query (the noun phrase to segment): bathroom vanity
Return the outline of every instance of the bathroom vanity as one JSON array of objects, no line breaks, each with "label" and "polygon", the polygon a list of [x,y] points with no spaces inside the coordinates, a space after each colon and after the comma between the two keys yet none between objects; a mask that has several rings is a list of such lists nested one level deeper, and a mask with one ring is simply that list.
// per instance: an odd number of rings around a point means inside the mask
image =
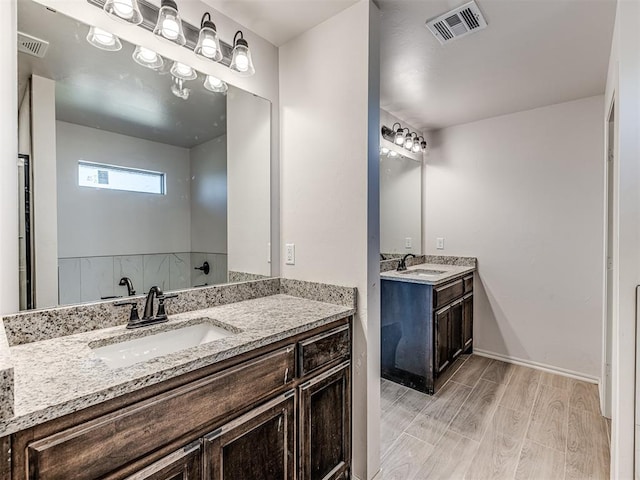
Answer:
[{"label": "bathroom vanity", "polygon": [[462,353],[471,353],[473,342],[473,274],[476,266],[461,266],[423,263],[415,265],[403,272],[389,271],[381,273],[381,371],[382,377],[429,394],[435,393],[440,379],[444,378],[449,368]]},{"label": "bathroom vanity", "polygon": [[[314,479],[350,479],[351,435],[351,323],[354,307],[314,300],[318,294],[302,296],[294,281],[274,279],[182,292],[189,303],[199,294],[214,305],[173,315],[168,323],[130,331],[122,325],[55,337],[46,328],[37,334],[38,322],[45,326],[57,312],[68,315],[68,308],[45,312],[32,328],[21,331],[25,315],[37,316],[37,311],[4,319],[16,381],[14,415],[0,421],[2,479],[18,480],[35,479]],[[103,344],[124,343],[169,331],[177,335],[186,328],[209,323],[230,332],[225,337],[187,349],[126,366],[110,366],[96,353]],[[249,300],[228,302],[234,288],[249,291]],[[111,304],[94,304],[85,308],[108,308]],[[87,313],[93,318],[99,317],[96,311]],[[315,283],[306,291],[320,288]]]}]

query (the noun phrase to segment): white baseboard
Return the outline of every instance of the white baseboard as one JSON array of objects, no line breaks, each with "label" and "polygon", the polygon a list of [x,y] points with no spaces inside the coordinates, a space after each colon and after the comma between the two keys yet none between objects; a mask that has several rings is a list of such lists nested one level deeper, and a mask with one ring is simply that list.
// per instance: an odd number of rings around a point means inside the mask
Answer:
[{"label": "white baseboard", "polygon": [[520,365],[555,374],[594,384],[600,385],[600,379],[596,377],[592,377],[581,373],[529,360],[525,360],[488,351],[474,348],[473,350],[473,354],[510,363]]}]

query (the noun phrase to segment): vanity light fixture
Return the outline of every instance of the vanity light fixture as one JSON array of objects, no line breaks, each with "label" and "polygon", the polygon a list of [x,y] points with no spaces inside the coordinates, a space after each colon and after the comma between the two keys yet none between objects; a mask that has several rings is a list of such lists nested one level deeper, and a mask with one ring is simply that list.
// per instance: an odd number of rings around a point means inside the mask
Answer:
[{"label": "vanity light fixture", "polygon": [[171,91],[175,96],[184,100],[188,100],[190,93],[190,89],[183,86],[183,82],[185,81],[181,78],[173,77],[173,83],[171,87]]},{"label": "vanity light fixture", "polygon": [[162,57],[154,51],[137,45],[134,51],[132,57],[136,63],[144,67],[149,68],[155,70],[162,68],[164,62]]},{"label": "vanity light fixture", "polygon": [[[426,143],[423,136],[419,136],[414,140],[414,144],[412,150],[414,153],[425,152],[427,144]],[[422,142],[418,140],[422,138]]]},{"label": "vanity light fixture", "polygon": [[173,76],[181,80],[193,80],[197,78],[197,74],[195,70],[190,66],[175,60],[172,66],[170,72]]},{"label": "vanity light fixture", "polygon": [[138,0],[107,0],[104,5],[103,10],[111,17],[117,20],[125,22],[134,25],[139,25],[144,21],[138,4]]},{"label": "vanity light fixture", "polygon": [[156,25],[153,31],[153,33],[159,37],[182,46],[186,44],[186,40],[183,29],[181,19],[178,13],[176,1],[172,0],[162,0],[160,9]]},{"label": "vanity light fixture", "polygon": [[[397,122],[393,124],[392,129],[394,132],[394,143],[398,145],[403,145],[405,140],[404,130],[406,129],[402,128],[400,123]],[[398,129],[396,130],[394,125],[398,125]]]},{"label": "vanity light fixture", "polygon": [[234,44],[231,63],[229,67],[232,70],[243,76],[249,76],[254,75],[255,71],[247,41],[244,38],[242,31],[237,31],[234,37]]},{"label": "vanity light fixture", "polygon": [[223,57],[215,25],[211,20],[211,16],[207,11],[202,17],[200,30],[197,44],[194,50],[196,54],[217,62],[219,62]]},{"label": "vanity light fixture", "polygon": [[413,138],[415,134],[417,136],[414,132],[410,132],[412,133],[407,134],[405,138],[404,148],[410,151],[413,149],[414,142]]},{"label": "vanity light fixture", "polygon": [[98,27],[91,26],[86,39],[91,45],[102,50],[111,51],[118,51],[123,47],[118,37]]},{"label": "vanity light fixture", "polygon": [[225,94],[228,89],[228,85],[223,81],[216,77],[207,74],[204,84],[204,88],[212,92]]}]

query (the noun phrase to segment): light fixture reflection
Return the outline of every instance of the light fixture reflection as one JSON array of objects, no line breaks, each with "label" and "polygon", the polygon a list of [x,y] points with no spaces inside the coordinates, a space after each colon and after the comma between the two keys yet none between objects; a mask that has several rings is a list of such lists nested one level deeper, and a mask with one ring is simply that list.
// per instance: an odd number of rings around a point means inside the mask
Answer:
[{"label": "light fixture reflection", "polygon": [[223,57],[215,25],[211,20],[211,15],[207,11],[202,18],[198,41],[194,50],[196,54],[217,62],[219,62]]},{"label": "light fixture reflection", "polygon": [[171,91],[175,96],[184,100],[188,100],[191,90],[188,88],[184,87],[182,78],[173,77],[173,83],[171,87]]},{"label": "light fixture reflection", "polygon": [[251,76],[256,72],[252,62],[251,53],[248,46],[248,42],[244,39],[242,31],[237,31],[234,37],[234,45],[231,63],[229,67],[232,70],[243,76]]},{"label": "light fixture reflection", "polygon": [[228,85],[223,81],[211,75],[207,75],[204,84],[204,88],[212,92],[219,93],[226,93],[228,89]]},{"label": "light fixture reflection", "polygon": [[174,0],[162,0],[157,22],[153,32],[156,35],[179,45],[186,45],[186,39],[184,35],[181,18],[178,13],[177,6]]},{"label": "light fixture reflection", "polygon": [[144,67],[156,70],[160,69],[163,66],[164,62],[162,57],[154,51],[140,46],[136,46],[132,56],[135,62]]},{"label": "light fixture reflection", "polygon": [[170,73],[177,78],[184,80],[193,80],[197,78],[197,74],[195,70],[190,66],[175,60],[171,68]]},{"label": "light fixture reflection", "polygon": [[143,17],[139,8],[138,1],[136,0],[107,0],[104,5],[103,10],[111,17],[124,22],[135,25],[140,25],[143,21]]},{"label": "light fixture reflection", "polygon": [[108,51],[118,51],[123,47],[118,37],[98,27],[91,27],[86,38],[90,44],[97,48]]}]

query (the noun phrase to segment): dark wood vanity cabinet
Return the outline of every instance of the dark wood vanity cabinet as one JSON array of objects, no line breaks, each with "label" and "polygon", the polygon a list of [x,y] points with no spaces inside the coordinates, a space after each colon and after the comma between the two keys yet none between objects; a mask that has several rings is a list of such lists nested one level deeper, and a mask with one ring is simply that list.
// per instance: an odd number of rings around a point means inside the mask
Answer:
[{"label": "dark wood vanity cabinet", "polygon": [[11,475],[0,480],[94,479],[213,480],[263,480],[332,479],[349,474],[351,453],[351,318],[346,318],[309,332],[149,387],[11,435]]},{"label": "dark wood vanity cabinet", "polygon": [[473,340],[473,273],[442,285],[435,286],[390,280],[382,280],[381,311],[381,372],[383,377],[429,394],[435,393],[439,379],[462,353],[471,351]]}]

